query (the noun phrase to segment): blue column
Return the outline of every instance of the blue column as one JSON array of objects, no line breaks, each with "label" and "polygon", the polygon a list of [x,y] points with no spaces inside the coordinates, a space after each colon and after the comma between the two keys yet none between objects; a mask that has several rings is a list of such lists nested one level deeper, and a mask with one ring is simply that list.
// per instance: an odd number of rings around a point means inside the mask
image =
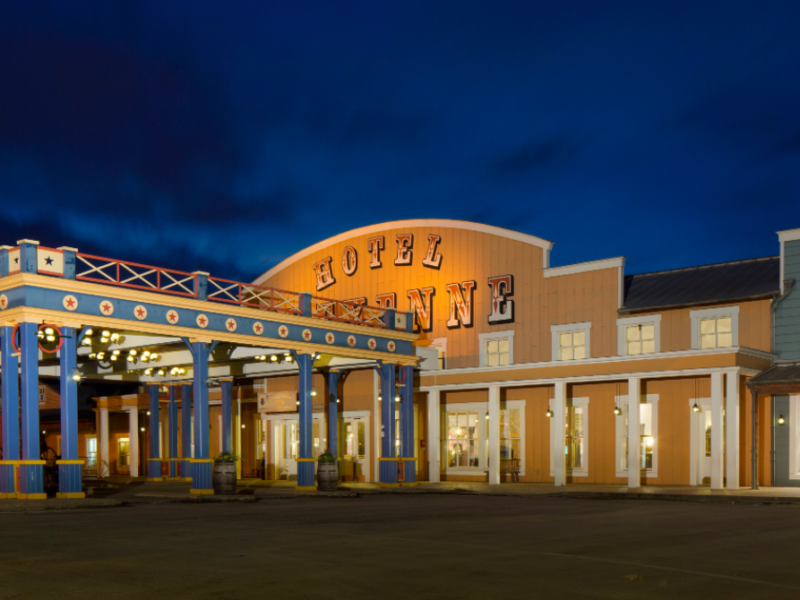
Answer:
[{"label": "blue column", "polygon": [[410,366],[402,367],[403,376],[403,385],[400,389],[400,413],[401,455],[403,462],[404,483],[414,483],[416,479],[416,463],[414,457],[414,412],[413,408],[414,392],[414,369]]},{"label": "blue column", "polygon": [[69,247],[60,247],[59,250],[61,250],[63,254],[64,278],[67,279],[75,279],[76,275],[76,257],[77,249]]},{"label": "blue column", "polygon": [[316,489],[315,476],[315,457],[312,457],[313,442],[312,399],[311,395],[312,383],[312,372],[314,360],[313,355],[307,354],[295,354],[299,370],[299,384],[298,388],[299,404],[299,454],[297,462],[297,489],[304,490],[311,490]]},{"label": "blue column", "polygon": [[3,459],[0,463],[0,498],[16,498],[16,470],[20,455],[19,446],[20,442],[19,419],[19,383],[18,374],[19,362],[12,345],[12,338],[15,327],[3,326],[0,342],[0,351],[2,358],[2,378],[0,382],[0,397],[2,401],[2,451]]},{"label": "blue column", "polygon": [[340,371],[329,371],[326,373],[327,387],[328,417],[327,432],[327,451],[333,455],[338,457],[338,408],[337,404],[338,390],[338,383],[341,373]]},{"label": "blue column", "polygon": [[379,367],[381,386],[381,428],[380,432],[381,438],[381,456],[379,460],[379,484],[385,486],[398,486],[398,472],[395,441],[395,365],[382,363]]},{"label": "blue column", "polygon": [[195,456],[192,460],[192,486],[190,492],[194,494],[213,494],[212,479],[212,460],[209,455],[209,412],[207,380],[208,376],[208,359],[210,352],[214,345],[203,342],[192,342],[191,346],[193,357],[193,395],[194,417],[194,442]]},{"label": "blue column", "polygon": [[56,497],[63,498],[83,498],[81,473],[83,460],[79,460],[78,451],[78,416],[77,405],[78,383],[73,377],[77,371],[77,329],[70,327],[61,327],[62,344],[59,354],[59,363],[61,423],[61,459],[57,461],[59,476],[59,489]]},{"label": "blue column", "polygon": [[168,441],[169,479],[173,480],[177,479],[178,461],[178,420],[177,397],[177,385],[169,385],[168,419]]},{"label": "blue column", "polygon": [[162,481],[162,463],[160,453],[160,446],[159,442],[160,436],[159,397],[159,386],[156,384],[151,384],[147,386],[149,398],[149,420],[148,424],[149,430],[148,478],[149,481]]},{"label": "blue column", "polygon": [[181,384],[181,391],[181,479],[185,481],[191,481],[191,464],[192,454],[191,450],[192,440],[192,388],[191,384]]},{"label": "blue column", "polygon": [[224,379],[219,381],[221,392],[222,431],[222,452],[232,452],[232,407],[231,392],[233,379]]},{"label": "blue column", "polygon": [[46,499],[43,484],[43,464],[40,447],[38,357],[37,323],[20,323],[21,374],[22,449],[22,462],[20,466],[19,490],[18,499]]},{"label": "blue column", "polygon": [[8,252],[9,246],[2,246],[0,249],[0,277],[4,277],[8,276],[9,267],[8,258]]},{"label": "blue column", "polygon": [[20,240],[18,243],[20,251],[20,272],[25,273],[37,273],[38,269],[38,241],[30,240]]}]

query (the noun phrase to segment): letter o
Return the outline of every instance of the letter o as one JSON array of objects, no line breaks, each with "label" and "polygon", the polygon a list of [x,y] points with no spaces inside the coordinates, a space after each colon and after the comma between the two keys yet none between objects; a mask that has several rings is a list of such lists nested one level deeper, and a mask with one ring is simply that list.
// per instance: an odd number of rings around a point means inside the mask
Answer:
[{"label": "letter o", "polygon": [[357,251],[351,246],[346,246],[343,251],[342,258],[342,267],[345,274],[351,276],[357,271]]}]

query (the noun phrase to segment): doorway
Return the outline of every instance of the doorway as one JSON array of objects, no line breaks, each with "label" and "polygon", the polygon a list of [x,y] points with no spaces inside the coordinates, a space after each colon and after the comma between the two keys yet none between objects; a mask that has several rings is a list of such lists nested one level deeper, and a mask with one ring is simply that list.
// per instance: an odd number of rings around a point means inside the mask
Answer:
[{"label": "doorway", "polygon": [[339,454],[342,458],[342,477],[344,481],[354,481],[358,482],[369,481],[369,424],[368,411],[353,411],[343,413],[341,436],[339,436],[340,446]]},{"label": "doorway", "polygon": [[[710,485],[711,475],[711,437],[713,424],[712,422],[711,401],[709,397],[699,399],[690,399],[691,414],[690,437],[690,485],[697,486],[703,486]],[[694,412],[695,402],[699,410]]]}]

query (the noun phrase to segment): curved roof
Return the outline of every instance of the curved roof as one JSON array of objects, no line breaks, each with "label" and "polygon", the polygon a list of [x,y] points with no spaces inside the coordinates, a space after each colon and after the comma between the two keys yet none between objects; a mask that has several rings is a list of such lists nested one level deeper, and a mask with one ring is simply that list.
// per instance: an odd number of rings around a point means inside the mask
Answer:
[{"label": "curved roof", "polygon": [[329,238],[296,253],[272,268],[257,278],[253,283],[259,284],[268,279],[295,262],[317,251],[333,244],[347,240],[354,237],[395,229],[409,227],[451,228],[468,230],[495,235],[541,247],[546,251],[550,250],[554,243],[539,237],[499,227],[466,221],[442,219],[413,219],[387,222],[354,229]]}]

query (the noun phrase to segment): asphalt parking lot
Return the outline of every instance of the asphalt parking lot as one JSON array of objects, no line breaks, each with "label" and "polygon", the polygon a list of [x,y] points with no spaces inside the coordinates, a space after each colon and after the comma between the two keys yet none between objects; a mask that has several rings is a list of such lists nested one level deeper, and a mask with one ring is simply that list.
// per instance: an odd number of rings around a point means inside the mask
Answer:
[{"label": "asphalt parking lot", "polygon": [[537,497],[434,495],[378,495],[353,498],[290,498],[215,504],[149,504],[90,510],[0,515],[0,598],[177,598],[214,599],[265,598],[639,598],[800,598],[800,505],[735,505],[629,500],[597,500]]}]

